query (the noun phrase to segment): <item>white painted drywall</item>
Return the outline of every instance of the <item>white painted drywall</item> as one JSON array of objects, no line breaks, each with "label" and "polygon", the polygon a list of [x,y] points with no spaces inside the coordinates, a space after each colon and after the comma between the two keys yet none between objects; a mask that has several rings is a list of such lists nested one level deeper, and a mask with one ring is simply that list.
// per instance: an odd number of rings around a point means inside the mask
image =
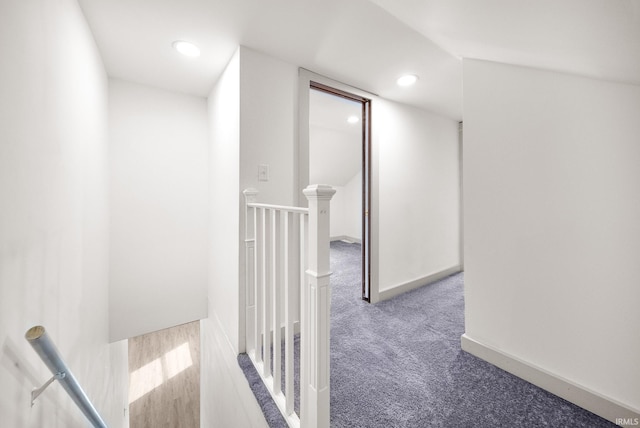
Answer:
[{"label": "white painted drywall", "polygon": [[[309,161],[309,183],[329,184],[333,186],[344,186],[362,167],[362,145],[361,124],[347,124],[355,129],[337,129],[318,126],[311,123],[309,127],[310,150]],[[314,119],[314,115],[322,115],[311,103],[310,108],[310,120]],[[347,119],[341,118],[345,124]],[[332,104],[327,103],[328,109]],[[312,94],[318,91],[311,91]],[[311,98],[312,103],[315,98]]]},{"label": "white painted drywall", "polygon": [[330,211],[330,236],[331,240],[338,240],[344,238],[346,233],[345,216],[345,192],[343,186],[334,186],[333,187],[336,191],[331,200]]},{"label": "white painted drywall", "polygon": [[0,425],[8,427],[66,427],[87,425],[86,419],[60,386],[54,384],[30,407],[30,390],[45,383],[52,375],[24,338],[25,331],[35,325],[44,325],[71,370],[110,427],[127,427],[128,419],[122,410],[128,407],[127,342],[108,344],[108,258],[107,77],[92,36],[77,3],[72,0],[49,1],[37,0],[27,2],[8,0],[0,3],[0,53],[2,60],[0,71],[0,270]]},{"label": "white painted drywall", "polygon": [[344,235],[357,241],[361,241],[362,237],[362,174],[359,170],[346,184],[342,189],[344,193],[344,208],[343,215]]},{"label": "white painted drywall", "polygon": [[[347,113],[359,113],[356,103],[348,102],[345,113],[345,103],[338,97],[325,94],[312,90],[310,94],[309,159],[309,183],[328,184],[336,188],[336,193],[331,200],[330,223],[330,235],[332,239],[349,237],[356,240],[360,239],[361,231],[354,232],[354,224],[360,222],[362,194],[354,194],[354,184],[360,188],[360,183],[353,182],[355,175],[361,178],[362,158],[362,145],[361,124],[347,124]],[[351,200],[354,196],[356,201]]]},{"label": "white painted drywall", "polygon": [[358,172],[341,186],[334,186],[336,192],[331,200],[330,223],[330,235],[332,239],[349,239],[360,243],[362,232],[361,226],[362,208],[362,195],[361,186],[362,174]]},{"label": "white painted drywall", "polygon": [[210,158],[211,180],[211,261],[209,295],[209,304],[214,314],[218,316],[229,339],[237,343],[238,329],[238,309],[239,303],[238,278],[239,272],[238,257],[240,249],[239,244],[240,191],[239,187],[240,101],[239,71],[240,61],[239,50],[231,60],[221,77],[213,89],[208,101],[209,109],[210,137],[211,154]]},{"label": "white painted drywall", "polygon": [[[294,66],[245,47],[241,47],[240,72],[240,182],[241,190],[251,187],[259,190],[258,200],[267,203],[285,205],[292,205],[294,196],[294,138],[296,127],[296,109],[298,68]],[[258,181],[258,167],[261,163],[268,165],[270,174],[269,181]]]},{"label": "white painted drywall", "polygon": [[459,187],[458,124],[453,120],[412,107],[380,99],[373,103],[373,132],[378,136],[373,150],[378,150],[379,162],[378,169],[372,172],[378,175],[379,198],[379,291],[386,291],[433,275],[459,265]]},{"label": "white painted drywall", "polygon": [[589,79],[569,75],[479,61],[464,60],[464,148],[465,307],[466,336],[478,342],[637,410],[640,409],[640,335],[640,290],[640,230],[637,223],[640,216],[640,120],[640,87]]},{"label": "white painted drywall", "polygon": [[[208,298],[208,318],[201,321],[202,364],[201,375],[201,403],[215,403],[201,408],[201,426],[215,426],[222,419],[215,411],[220,384],[219,364],[210,364],[206,362],[215,362],[214,357],[229,352],[237,353],[237,340],[239,332],[239,234],[240,198],[239,185],[240,91],[239,78],[240,54],[239,49],[232,58],[208,97],[210,188],[210,227],[209,240],[210,248]],[[220,331],[224,342],[222,348],[214,338],[213,331]],[[236,343],[235,347],[231,344],[232,340]]]},{"label": "white painted drywall", "polygon": [[110,253],[110,333],[112,341],[126,338],[207,317],[207,309],[209,184],[207,103],[204,98],[177,94],[133,83],[111,79],[109,87],[111,242]]}]

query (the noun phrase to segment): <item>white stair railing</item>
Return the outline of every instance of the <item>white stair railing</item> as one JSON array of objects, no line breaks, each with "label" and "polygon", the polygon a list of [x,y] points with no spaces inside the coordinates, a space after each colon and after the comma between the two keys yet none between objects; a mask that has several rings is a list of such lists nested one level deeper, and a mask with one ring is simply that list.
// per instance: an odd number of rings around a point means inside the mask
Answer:
[{"label": "white stair railing", "polygon": [[[289,426],[309,428],[329,428],[329,341],[330,337],[329,234],[330,201],[336,190],[327,185],[311,185],[303,191],[309,202],[309,208],[290,207],[257,203],[257,189],[244,190],[246,205],[246,237],[245,241],[247,294],[246,305],[246,349],[253,363]],[[294,334],[299,321],[300,333],[300,418],[294,411]],[[281,386],[283,359],[284,363],[284,392]]]}]

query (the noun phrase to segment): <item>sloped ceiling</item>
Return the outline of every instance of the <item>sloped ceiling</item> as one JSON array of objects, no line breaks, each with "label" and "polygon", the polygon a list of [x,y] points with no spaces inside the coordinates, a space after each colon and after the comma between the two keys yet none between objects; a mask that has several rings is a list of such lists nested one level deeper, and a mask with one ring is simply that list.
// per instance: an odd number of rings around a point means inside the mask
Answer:
[{"label": "sloped ceiling", "polygon": [[[344,186],[362,169],[362,130],[361,113],[362,107],[360,103],[355,102],[314,90],[310,94],[310,108],[309,112],[310,122],[310,149],[309,182],[314,183],[329,184],[333,186]],[[350,123],[346,120],[350,117],[356,117],[360,120],[355,123]]]},{"label": "sloped ceiling", "polygon": [[474,58],[560,71],[608,80],[640,84],[640,2],[636,0],[488,0],[481,1],[463,0],[371,0],[446,51],[457,57]]},{"label": "sloped ceiling", "polygon": [[[78,0],[93,32],[109,76],[185,93],[206,97],[234,51],[241,44],[387,98],[436,112],[458,120],[462,119],[462,57],[469,57],[564,71],[611,80],[640,83],[640,1],[633,0],[268,0]],[[200,46],[203,55],[196,59],[182,58],[171,47],[171,42],[179,39],[191,41]],[[403,73],[416,73],[421,78],[413,88],[398,88],[395,79]]]}]

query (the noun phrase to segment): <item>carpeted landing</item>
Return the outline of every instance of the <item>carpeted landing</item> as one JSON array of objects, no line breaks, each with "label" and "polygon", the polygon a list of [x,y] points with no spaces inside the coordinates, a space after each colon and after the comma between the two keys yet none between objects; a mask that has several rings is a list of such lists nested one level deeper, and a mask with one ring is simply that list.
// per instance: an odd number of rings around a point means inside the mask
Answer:
[{"label": "carpeted landing", "polygon": [[[362,301],[360,297],[360,245],[335,242],[331,244],[332,292],[331,329],[331,427],[379,427],[444,427],[616,427],[609,422],[461,350],[460,338],[464,331],[463,274],[454,275],[438,282],[374,305]],[[287,426],[245,353],[240,354],[238,359],[271,428]]]}]

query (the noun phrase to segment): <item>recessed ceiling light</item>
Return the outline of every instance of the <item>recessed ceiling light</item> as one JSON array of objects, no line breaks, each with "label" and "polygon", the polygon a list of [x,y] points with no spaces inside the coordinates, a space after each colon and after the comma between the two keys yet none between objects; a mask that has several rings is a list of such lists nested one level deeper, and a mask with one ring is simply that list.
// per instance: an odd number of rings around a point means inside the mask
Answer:
[{"label": "recessed ceiling light", "polygon": [[400,86],[410,86],[416,83],[418,79],[418,76],[410,74],[408,75],[404,75],[397,79],[397,84]]},{"label": "recessed ceiling light", "polygon": [[359,122],[359,118],[358,117],[354,115],[355,116],[349,116],[347,120],[347,122],[351,124],[355,124],[355,123]]},{"label": "recessed ceiling light", "polygon": [[189,42],[183,41],[174,41],[172,45],[177,51],[186,56],[192,57],[196,57],[200,56],[200,49],[195,45]]}]

